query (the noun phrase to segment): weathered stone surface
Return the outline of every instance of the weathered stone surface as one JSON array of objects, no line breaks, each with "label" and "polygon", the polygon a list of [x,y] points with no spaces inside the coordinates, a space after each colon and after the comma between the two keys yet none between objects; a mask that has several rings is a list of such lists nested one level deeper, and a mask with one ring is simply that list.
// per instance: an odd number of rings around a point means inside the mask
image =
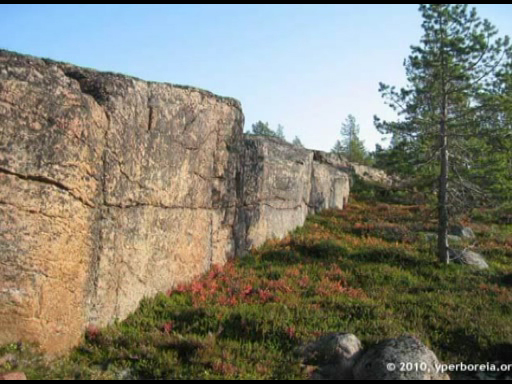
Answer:
[{"label": "weathered stone surface", "polygon": [[314,151],[314,160],[319,163],[327,164],[347,174],[357,176],[365,182],[372,185],[376,185],[385,188],[396,188],[401,189],[409,183],[405,180],[401,180],[395,176],[388,175],[385,171],[364,165],[350,162],[345,158],[339,154],[327,153],[319,151]]},{"label": "weathered stone surface", "polygon": [[56,68],[40,60],[0,51],[0,261],[1,268],[0,289],[0,344],[22,339],[37,340],[51,349],[57,350],[80,337],[85,314],[84,308],[87,280],[87,270],[93,247],[92,224],[99,198],[102,151],[107,120],[104,112],[91,97],[84,96],[77,85]]},{"label": "weathered stone surface", "polygon": [[[403,336],[398,338],[384,341],[366,351],[361,357],[356,364],[353,371],[355,380],[445,380],[449,379],[448,375],[441,373],[437,373],[436,367],[440,364],[435,354],[416,338],[411,336]],[[412,363],[412,367],[406,367],[401,364]]]},{"label": "weathered stone surface", "polygon": [[348,380],[353,378],[352,368],[362,353],[362,344],[355,335],[346,333],[332,333],[321,337],[316,341],[303,347],[300,353],[302,356],[305,364],[319,366],[313,377],[335,380]]},{"label": "weathered stone surface", "polygon": [[321,151],[314,151],[314,161],[319,162],[317,163],[327,164],[344,171],[347,173],[351,172],[353,164],[349,162],[346,158],[338,154],[329,153]]},{"label": "weathered stone surface", "polygon": [[240,241],[239,246],[242,251],[261,244],[268,238],[282,238],[290,231],[303,224],[308,214],[331,208],[342,209],[350,191],[348,169],[343,162],[329,154],[317,151],[312,151],[295,146],[276,138],[249,135],[245,137],[244,146],[242,181],[240,195],[242,199],[237,232],[245,235]]},{"label": "weathered stone surface", "polygon": [[454,262],[467,265],[474,266],[480,269],[486,269],[490,268],[483,256],[475,252],[467,250],[462,251],[450,251],[450,257]]},{"label": "weathered stone surface", "polygon": [[25,340],[38,342],[49,354],[58,354],[79,341],[87,324],[104,325],[133,311],[141,299],[193,279],[208,270],[212,264],[220,264],[271,237],[281,237],[303,223],[308,213],[327,208],[342,208],[348,195],[349,183],[347,161],[328,154],[302,149],[276,139],[259,137],[243,137],[244,116],[238,101],[193,88],[147,82],[127,76],[90,70],[71,65],[0,50],[0,344]]},{"label": "weathered stone surface", "polygon": [[366,182],[379,185],[385,187],[391,187],[399,182],[395,179],[386,174],[383,170],[376,169],[371,167],[359,164],[351,164],[351,168],[356,175]]},{"label": "weathered stone surface", "polygon": [[291,230],[303,224],[309,209],[308,204],[311,191],[311,179],[313,159],[313,152],[290,144],[278,139],[259,136],[246,136],[245,141],[245,147],[243,163],[242,188],[242,206],[240,218],[240,233],[245,233],[245,238],[241,240],[242,248],[247,249],[253,246],[258,246],[271,237],[281,238]]},{"label": "weathered stone surface", "polygon": [[327,163],[323,163],[318,161],[313,161],[311,193],[309,201],[309,205],[311,213],[316,213],[322,210],[335,208],[342,209],[348,201],[350,186],[350,178],[348,173],[344,170]]},{"label": "weathered stone surface", "polygon": [[39,341],[48,352],[60,352],[79,340],[86,323],[104,324],[135,309],[140,299],[203,273],[214,263],[222,263],[235,252],[233,233],[237,202],[236,175],[239,171],[243,116],[238,102],[195,89],[147,82],[125,76],[88,70],[65,64],[0,51],[0,262],[2,266],[0,284],[0,344],[22,339]]},{"label": "weathered stone surface", "polygon": [[9,372],[11,373],[0,374],[0,381],[26,381],[27,379],[26,375],[22,372]]}]

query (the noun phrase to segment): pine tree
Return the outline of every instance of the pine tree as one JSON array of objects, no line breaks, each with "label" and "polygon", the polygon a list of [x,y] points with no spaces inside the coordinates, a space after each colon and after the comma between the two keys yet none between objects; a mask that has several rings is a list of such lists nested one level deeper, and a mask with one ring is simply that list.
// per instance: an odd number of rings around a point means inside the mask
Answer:
[{"label": "pine tree", "polygon": [[422,25],[424,33],[419,46],[411,46],[412,53],[404,63],[409,86],[399,90],[388,85],[380,84],[380,92],[387,102],[403,118],[397,122],[386,122],[375,118],[376,127],[383,133],[393,133],[408,140],[423,157],[422,163],[438,180],[437,193],[438,225],[438,255],[441,262],[449,263],[449,248],[447,234],[449,220],[453,207],[466,205],[483,196],[482,189],[463,176],[470,173],[474,159],[467,153],[471,150],[470,140],[484,137],[496,139],[503,136],[503,125],[489,124],[489,112],[501,108],[502,104],[492,89],[507,57],[511,54],[508,37],[496,39],[497,29],[487,20],[481,21],[474,8],[469,12],[466,5],[441,4],[419,5],[424,20]]},{"label": "pine tree", "polygon": [[284,128],[282,125],[278,124],[277,130],[275,131],[270,128],[268,122],[264,123],[262,121],[258,121],[252,125],[252,132],[249,132],[249,134],[266,136],[279,138],[283,140],[285,140],[284,132]]},{"label": "pine tree", "polygon": [[367,162],[367,154],[364,146],[364,142],[359,139],[360,128],[356,121],[355,117],[352,115],[348,115],[347,119],[342,125],[340,132],[342,140],[337,140],[331,152],[344,156],[351,162],[363,164]]},{"label": "pine tree", "polygon": [[280,124],[279,123],[276,132],[276,137],[281,138],[279,139],[285,140],[284,129],[284,127]]},{"label": "pine tree", "polygon": [[292,144],[298,147],[304,148],[304,146],[301,141],[299,137],[297,136],[296,135],[292,143]]}]

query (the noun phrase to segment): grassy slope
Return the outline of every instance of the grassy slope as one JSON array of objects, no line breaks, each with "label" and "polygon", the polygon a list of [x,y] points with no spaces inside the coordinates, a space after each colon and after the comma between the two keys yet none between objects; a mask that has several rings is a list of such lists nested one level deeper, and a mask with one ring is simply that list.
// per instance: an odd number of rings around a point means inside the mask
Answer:
[{"label": "grassy slope", "polygon": [[[140,308],[126,320],[103,330],[89,329],[84,343],[68,357],[53,363],[50,369],[25,349],[17,369],[25,370],[29,378],[119,378],[125,375],[141,378],[252,378],[279,379],[306,378],[308,374],[293,351],[300,345],[330,331],[351,332],[358,336],[365,346],[406,333],[416,335],[430,347],[444,363],[483,363],[499,359],[511,362],[512,336],[512,289],[509,275],[512,271],[512,225],[472,223],[479,240],[477,249],[485,255],[491,266],[488,272],[455,265],[442,267],[437,264],[432,245],[422,239],[420,232],[433,230],[436,226],[425,207],[353,202],[345,211],[332,211],[310,218],[305,225],[282,241],[270,241],[244,258],[214,269],[199,281],[142,302]],[[19,354],[12,345],[0,349],[0,358],[7,349]]]}]

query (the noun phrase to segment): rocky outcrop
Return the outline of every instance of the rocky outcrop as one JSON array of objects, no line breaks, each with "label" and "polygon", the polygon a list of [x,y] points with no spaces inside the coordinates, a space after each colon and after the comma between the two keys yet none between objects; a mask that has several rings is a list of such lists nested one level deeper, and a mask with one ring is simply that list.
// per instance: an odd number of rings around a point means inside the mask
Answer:
[{"label": "rocky outcrop", "polygon": [[331,163],[326,160],[331,155],[317,151],[311,151],[288,143],[277,138],[247,135],[244,141],[244,152],[242,162],[242,174],[241,191],[242,201],[239,218],[240,247],[244,250],[260,245],[268,238],[281,238],[290,231],[303,224],[308,214],[318,212],[325,209],[342,209],[348,198],[349,190],[349,177],[347,168],[338,163]]},{"label": "rocky outcrop", "polygon": [[115,318],[123,318],[138,305],[140,299],[201,274],[215,263],[222,263],[236,251],[233,233],[237,202],[236,175],[239,171],[243,116],[238,101],[191,88],[146,82],[125,76],[88,70],[68,65],[0,51],[0,344],[21,339],[39,341],[48,352],[59,352],[78,341],[86,323],[105,324]]},{"label": "rocky outcrop", "polygon": [[329,155],[298,148],[275,139],[242,136],[244,119],[239,102],[194,88],[148,82],[122,75],[99,72],[49,60],[0,51],[0,344],[22,340],[37,341],[50,353],[59,353],[78,342],[87,324],[103,325],[115,319],[121,319],[136,308],[141,299],[193,279],[210,268],[272,237],[281,237],[304,222],[307,214],[328,208],[342,208],[347,199],[349,186],[346,163],[333,161]]},{"label": "rocky outcrop", "polygon": [[385,188],[390,188],[395,187],[401,182],[397,179],[389,176],[385,171],[373,168],[365,165],[357,164],[351,164],[351,168],[354,174],[361,178],[364,181],[368,183],[381,186]]},{"label": "rocky outcrop", "polygon": [[308,213],[308,204],[311,191],[311,180],[313,152],[289,144],[279,139],[260,136],[247,136],[244,141],[243,169],[241,186],[242,205],[240,213],[240,226],[238,232],[245,235],[241,240],[241,246],[244,250],[261,244],[268,238],[280,238],[294,228],[303,224]]},{"label": "rocky outcrop", "polygon": [[348,201],[350,189],[350,165],[343,159],[335,155],[318,151],[314,151],[312,177],[312,186],[309,205],[310,207],[310,212],[315,213],[325,209],[342,209]]}]

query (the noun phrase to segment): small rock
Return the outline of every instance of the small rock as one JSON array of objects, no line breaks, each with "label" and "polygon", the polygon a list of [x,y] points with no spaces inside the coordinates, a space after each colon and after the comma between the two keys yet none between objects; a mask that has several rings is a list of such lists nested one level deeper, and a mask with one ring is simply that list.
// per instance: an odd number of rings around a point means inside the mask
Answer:
[{"label": "small rock", "polygon": [[[410,336],[403,336],[399,338],[387,340],[380,343],[367,351],[359,360],[356,364],[353,370],[355,380],[445,380],[449,379],[448,375],[437,372],[436,367],[440,364],[434,353],[424,345],[421,341],[414,337]],[[403,366],[408,362],[411,366]]]},{"label": "small rock", "polygon": [[483,256],[475,252],[470,251],[466,250],[460,253],[456,251],[450,251],[450,258],[453,258],[453,261],[460,264],[470,265],[478,267],[480,269],[488,269],[489,267]]},{"label": "small rock", "polygon": [[319,366],[319,370],[314,377],[318,378],[321,377],[332,379],[352,379],[352,368],[362,352],[362,346],[360,341],[355,335],[346,333],[332,333],[323,336],[316,341],[307,345],[302,349],[301,353],[306,363]]},{"label": "small rock", "polygon": [[9,372],[11,373],[0,374],[0,381],[26,381],[27,379],[26,375],[22,372]]}]

